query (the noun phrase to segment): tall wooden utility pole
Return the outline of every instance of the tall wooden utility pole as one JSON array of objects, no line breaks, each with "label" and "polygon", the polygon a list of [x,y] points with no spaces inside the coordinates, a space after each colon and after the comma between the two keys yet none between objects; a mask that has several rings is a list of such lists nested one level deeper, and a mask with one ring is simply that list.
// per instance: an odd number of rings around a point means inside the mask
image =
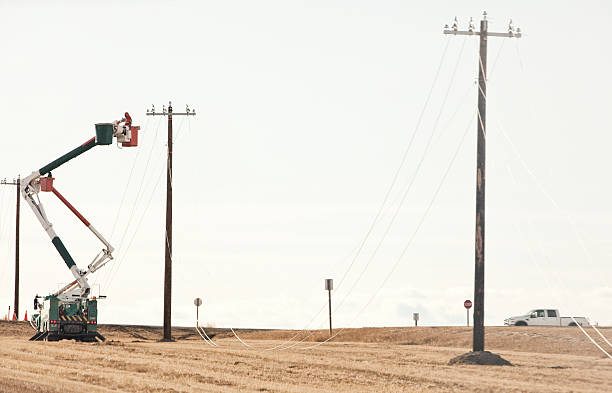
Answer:
[{"label": "tall wooden utility pole", "polygon": [[168,120],[167,180],[166,207],[166,226],[164,243],[165,253],[164,290],[163,334],[163,341],[172,341],[171,330],[171,304],[172,282],[172,189],[172,158],[173,152],[172,145],[173,141],[172,130],[172,122],[173,116],[179,116],[183,115],[187,116],[196,114],[194,109],[192,112],[187,105],[185,113],[179,113],[173,112],[171,102],[169,102],[168,111],[164,105],[161,113],[156,113],[154,105],[146,114],[152,116],[167,116]]},{"label": "tall wooden utility pole", "polygon": [[494,33],[488,31],[488,23],[486,10],[480,23],[480,31],[476,31],[471,19],[467,31],[459,31],[456,17],[452,27],[445,26],[444,34],[463,35],[480,35],[480,49],[478,62],[479,74],[478,86],[479,90],[478,95],[477,154],[476,220],[475,243],[475,272],[474,295],[473,328],[473,352],[484,351],[484,284],[485,242],[485,202],[486,136],[486,116],[487,58],[487,42],[489,36],[504,37],[512,37],[521,38],[520,28],[515,29],[510,21],[507,33]]},{"label": "tall wooden utility pole", "polygon": [[[7,185],[16,185],[16,218],[15,241],[15,272],[14,295],[14,313],[17,319],[19,319],[19,245],[20,223],[20,176],[15,180],[14,178],[13,182],[8,182],[4,178],[0,183],[0,184]],[[8,319],[12,318],[9,314]]]}]

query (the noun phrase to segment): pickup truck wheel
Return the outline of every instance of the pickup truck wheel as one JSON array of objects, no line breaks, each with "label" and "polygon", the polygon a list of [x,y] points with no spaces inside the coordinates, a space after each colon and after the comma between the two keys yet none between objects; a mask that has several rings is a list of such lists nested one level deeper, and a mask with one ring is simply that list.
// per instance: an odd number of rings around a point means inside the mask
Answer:
[{"label": "pickup truck wheel", "polygon": [[519,321],[514,325],[517,326],[527,326],[527,323],[523,321]]},{"label": "pickup truck wheel", "polygon": [[573,327],[577,326],[576,323],[572,322],[567,326]]}]

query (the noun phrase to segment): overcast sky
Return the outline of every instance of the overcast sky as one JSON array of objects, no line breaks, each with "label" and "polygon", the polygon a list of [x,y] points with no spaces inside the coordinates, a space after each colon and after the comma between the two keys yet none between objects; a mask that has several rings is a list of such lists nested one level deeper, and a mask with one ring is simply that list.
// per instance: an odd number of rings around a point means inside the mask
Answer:
[{"label": "overcast sky", "polygon": [[[524,31],[523,39],[491,38],[489,44],[486,263],[486,324],[499,325],[506,318],[541,306],[611,325],[612,223],[610,174],[612,62],[609,34],[612,6],[608,1],[420,2],[394,1],[170,1],[18,3],[3,1],[0,16],[2,152],[0,156],[0,177],[25,176],[94,136],[94,123],[117,120],[127,110],[142,130],[138,149],[100,146],[54,171],[55,185],[116,248],[116,259],[91,279],[107,299],[101,302],[100,323],[161,324],[163,287],[166,120],[144,116],[147,108],[172,103],[177,112],[189,105],[197,110],[194,119],[175,118],[173,323],[188,326],[195,323],[194,297],[204,298],[201,320],[210,325],[240,327],[324,328],[326,324],[324,278],[335,278],[333,297],[335,326],[395,326],[412,324],[412,312],[420,312],[422,325],[464,325],[463,300],[473,298],[475,180],[477,37],[444,37],[441,29],[457,15],[463,29],[487,7],[490,31],[506,31],[509,18]],[[45,294],[73,278],[28,206],[21,204],[21,309],[31,314],[34,294]],[[102,246],[52,194],[40,194],[55,229],[81,268],[85,268]],[[13,303],[14,188],[2,186],[0,192],[0,308]],[[416,128],[415,138],[382,213],[358,257],[354,257],[381,205]],[[422,119],[418,122],[434,80],[435,84]]]}]

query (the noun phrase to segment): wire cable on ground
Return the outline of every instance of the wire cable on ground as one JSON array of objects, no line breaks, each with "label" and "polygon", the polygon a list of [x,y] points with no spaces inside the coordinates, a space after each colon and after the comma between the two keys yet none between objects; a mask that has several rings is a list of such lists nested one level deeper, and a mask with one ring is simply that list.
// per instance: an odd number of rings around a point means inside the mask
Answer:
[{"label": "wire cable on ground", "polygon": [[211,338],[207,335],[204,329],[205,328],[200,327],[198,321],[196,321],[196,330],[201,337],[204,341],[211,346],[215,347],[219,346],[217,344],[213,342]]}]

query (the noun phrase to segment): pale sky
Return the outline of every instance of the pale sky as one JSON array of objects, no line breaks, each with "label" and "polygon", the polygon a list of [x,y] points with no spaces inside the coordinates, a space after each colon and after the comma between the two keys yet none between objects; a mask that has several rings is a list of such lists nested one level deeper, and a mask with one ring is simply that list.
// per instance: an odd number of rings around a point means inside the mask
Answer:
[{"label": "pale sky", "polygon": [[[522,39],[491,38],[489,48],[485,321],[490,325],[503,325],[503,319],[539,307],[559,308],[563,315],[585,316],[602,324],[611,324],[612,224],[610,169],[612,65],[609,34],[612,6],[608,1],[470,1],[371,1],[224,1],[60,2],[30,2],[25,6],[3,0],[0,16],[2,150],[0,177],[25,176],[94,136],[94,123],[114,121],[127,111],[142,129],[139,147],[131,150],[102,145],[54,171],[55,185],[116,248],[115,260],[89,280],[101,283],[100,323],[162,324],[166,122],[145,116],[145,109],[172,101],[177,112],[188,104],[198,112],[194,119],[175,118],[173,324],[194,325],[194,297],[203,297],[202,321],[221,327],[325,328],[327,319],[324,278],[335,278],[334,321],[335,326],[411,326],[413,312],[420,312],[422,325],[464,325],[463,300],[473,298],[475,180],[477,37],[444,37],[442,27],[456,16],[464,30],[471,15],[478,25],[483,8],[488,11],[491,31],[506,31],[509,18],[525,33]],[[44,295],[73,278],[26,203],[21,204],[21,310],[31,314],[34,294]],[[55,229],[81,268],[85,268],[102,246],[52,194],[40,194]],[[14,188],[2,186],[0,190],[0,308],[13,303]],[[412,135],[441,61],[441,71],[413,144],[383,214],[354,264],[351,259],[376,215]],[[393,225],[376,255],[371,257],[417,167],[419,171]],[[440,184],[441,189],[412,242],[408,243]],[[459,145],[458,155],[443,183],[443,175]]]}]

